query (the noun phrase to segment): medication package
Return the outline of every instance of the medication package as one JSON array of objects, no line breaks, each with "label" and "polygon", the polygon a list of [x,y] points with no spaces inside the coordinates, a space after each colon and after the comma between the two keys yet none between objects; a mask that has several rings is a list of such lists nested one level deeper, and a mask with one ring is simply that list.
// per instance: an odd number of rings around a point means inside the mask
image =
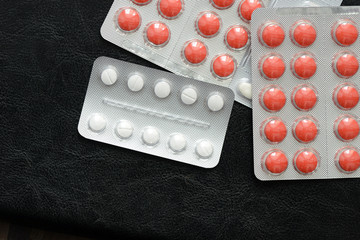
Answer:
[{"label": "medication package", "polygon": [[296,8],[260,9],[254,12],[251,27],[253,33],[258,33],[252,39],[253,112],[254,164],[255,175],[261,180],[310,179],[343,178],[360,177],[360,159],[359,116],[360,112],[359,95],[359,70],[360,42],[359,37],[360,7],[325,7],[323,8]]},{"label": "medication package", "polygon": [[[252,80],[251,74],[252,70],[251,69],[251,55],[245,55],[243,59],[240,62],[237,70],[230,84],[230,88],[234,90],[235,96],[235,100],[240,103],[251,108],[252,104],[252,91],[251,78]],[[343,0],[299,0],[297,1],[293,0],[281,1],[273,0],[271,7],[275,8],[294,7],[315,7],[336,6],[340,6]]]},{"label": "medication package", "polygon": [[219,161],[234,100],[234,94],[231,89],[203,82],[197,81],[173,74],[105,57],[100,57],[95,61],[90,79],[88,88],[78,126],[79,133],[85,138],[158,156],[185,163],[207,168],[214,168]]}]

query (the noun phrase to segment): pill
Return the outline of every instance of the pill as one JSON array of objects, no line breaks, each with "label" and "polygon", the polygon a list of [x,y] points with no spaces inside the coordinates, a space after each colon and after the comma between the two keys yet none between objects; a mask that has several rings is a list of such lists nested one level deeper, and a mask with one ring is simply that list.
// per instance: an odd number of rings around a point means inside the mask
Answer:
[{"label": "pill", "polygon": [[99,114],[93,114],[89,120],[88,125],[91,131],[92,130],[94,132],[100,132],[104,130],[107,124],[107,120],[106,119],[103,115]]},{"label": "pill", "polygon": [[272,174],[278,175],[282,173],[287,169],[288,165],[288,160],[286,156],[283,152],[276,150],[272,151],[271,151],[265,154],[264,161],[264,163],[266,170]]},{"label": "pill", "polygon": [[214,36],[218,34],[221,26],[221,23],[220,18],[216,13],[207,11],[200,14],[196,22],[196,27],[198,34],[206,38],[214,37]]},{"label": "pill", "polygon": [[230,7],[234,4],[235,0],[211,0],[212,5],[216,8],[221,9],[225,9]]},{"label": "pill", "polygon": [[191,105],[195,103],[197,101],[198,97],[197,91],[192,87],[187,87],[183,89],[181,93],[181,99],[183,103],[187,105]]},{"label": "pill", "polygon": [[336,160],[338,165],[342,171],[349,173],[356,171],[360,166],[360,155],[357,149],[352,147],[346,147],[342,149],[341,149],[339,153],[336,155],[338,155],[338,159]]},{"label": "pill", "polygon": [[300,142],[304,143],[308,143],[314,141],[318,134],[318,130],[317,121],[314,120],[310,118],[305,117],[300,119],[295,122],[293,129],[293,134],[295,138],[296,139]]},{"label": "pill", "polygon": [[207,103],[208,107],[211,111],[215,112],[219,111],[223,109],[224,105],[225,104],[224,99],[220,94],[214,93],[208,97]]},{"label": "pill", "polygon": [[146,36],[149,42],[155,45],[156,46],[163,46],[167,44],[170,38],[170,31],[166,24],[165,24],[161,22],[153,22],[148,25],[146,32]]},{"label": "pill", "polygon": [[294,164],[297,171],[302,174],[310,174],[314,172],[317,169],[319,160],[318,159],[317,153],[309,149],[310,150],[303,150],[297,153],[294,159]]},{"label": "pill", "polygon": [[223,78],[227,78],[231,77],[234,73],[236,65],[234,59],[229,55],[226,54],[222,55],[215,57],[212,63],[211,68],[212,73],[217,77]]},{"label": "pill", "polygon": [[305,54],[296,55],[292,62],[291,66],[293,74],[297,77],[301,79],[308,79],[310,78],[316,73],[317,69],[317,64],[313,56],[312,56]]},{"label": "pill", "polygon": [[333,63],[333,67],[336,74],[340,77],[348,78],[351,77],[356,74],[359,68],[359,63],[357,57],[356,58],[353,54],[346,52],[345,53],[341,53],[335,57],[335,59]]},{"label": "pill", "polygon": [[187,143],[186,139],[184,135],[179,133],[175,133],[170,136],[168,143],[170,149],[174,152],[180,152],[184,151],[187,145]]},{"label": "pill", "polygon": [[270,48],[274,48],[280,46],[283,42],[285,38],[285,33],[283,29],[279,24],[275,23],[268,23],[263,27],[261,32],[260,35],[260,42],[265,46]]},{"label": "pill", "polygon": [[246,82],[242,82],[238,84],[238,91],[245,97],[249,99],[252,99],[252,87],[251,83]]},{"label": "pill", "polygon": [[279,111],[285,106],[286,102],[286,97],[283,91],[278,87],[274,86],[274,87],[267,88],[263,91],[262,92],[261,101],[262,99],[261,104],[266,111],[275,112]]},{"label": "pill", "polygon": [[292,40],[294,44],[300,47],[308,47],[314,43],[316,39],[317,35],[317,33],[314,27],[309,21],[301,20],[302,21],[298,21],[292,29],[291,34]]},{"label": "pill", "polygon": [[309,111],[314,108],[317,102],[317,93],[315,89],[308,85],[300,85],[294,89],[292,96],[292,102],[295,107],[299,110],[304,111]]},{"label": "pill", "polygon": [[144,129],[142,135],[142,139],[144,143],[145,144],[149,146],[154,146],[158,144],[160,140],[160,134],[158,130],[154,127],[148,127]]},{"label": "pill", "polygon": [[261,63],[260,72],[263,77],[269,80],[274,80],[279,78],[284,74],[285,70],[285,65],[284,61],[282,57],[278,55],[272,55],[268,56],[267,56],[262,59]]},{"label": "pill", "polygon": [[359,134],[359,124],[355,117],[349,115],[345,115],[340,117],[335,121],[335,128],[334,128],[336,136],[341,140],[344,141],[351,141],[355,139]]},{"label": "pill", "polygon": [[349,46],[353,44],[357,40],[358,36],[358,30],[357,28],[352,21],[346,20],[342,20],[338,22],[337,22],[334,27],[332,31],[332,35],[333,39],[338,45],[343,46]]},{"label": "pill", "polygon": [[240,25],[236,25],[236,26],[229,27],[231,28],[227,31],[225,38],[225,42],[226,44],[230,49],[237,50],[244,48],[248,44],[249,40],[249,34],[248,29]]},{"label": "pill", "polygon": [[342,84],[342,85],[336,88],[334,92],[333,99],[336,105],[341,109],[345,110],[349,110],[353,108],[358,104],[359,100],[359,93],[357,89],[354,85],[344,84]]},{"label": "pill", "polygon": [[161,81],[157,83],[156,84],[154,88],[154,92],[157,97],[163,99],[169,96],[171,92],[171,88],[170,84],[166,81]]},{"label": "pill", "polygon": [[185,47],[183,51],[184,56],[187,62],[191,64],[200,64],[206,60],[207,54],[207,49],[206,45],[202,42],[198,40],[191,40],[191,41],[185,44]]},{"label": "pill", "polygon": [[136,74],[131,76],[130,76],[127,83],[130,90],[134,92],[137,92],[143,89],[144,85],[144,81],[142,77],[142,76]]},{"label": "pill", "polygon": [[258,8],[262,8],[263,6],[263,4],[261,0],[242,0],[239,6],[238,12],[241,19],[246,22],[250,22],[252,17],[251,17],[253,12]]},{"label": "pill", "polygon": [[123,8],[118,15],[117,20],[118,25],[120,29],[124,31],[129,32],[135,31],[140,27],[141,19],[139,12],[136,9],[132,8]]},{"label": "pill", "polygon": [[207,159],[211,157],[214,151],[212,143],[208,140],[201,140],[196,144],[196,148],[195,151],[198,157],[202,159]]},{"label": "pill", "polygon": [[115,131],[118,137],[122,139],[127,139],[131,137],[134,131],[133,126],[130,121],[126,120],[121,120],[117,125]]},{"label": "pill", "polygon": [[287,134],[287,129],[284,123],[281,119],[277,118],[270,118],[265,124],[262,135],[263,136],[267,139],[266,140],[272,143],[278,143],[282,142],[285,138]]},{"label": "pill", "polygon": [[164,18],[171,19],[178,17],[180,13],[181,13],[183,8],[183,4],[182,0],[160,0],[158,3],[158,10],[159,12]]},{"label": "pill", "polygon": [[110,86],[108,85],[112,85],[117,81],[118,77],[117,72],[112,68],[108,68],[104,70],[101,75],[101,79],[104,84]]},{"label": "pill", "polygon": [[132,0],[132,2],[138,5],[145,5],[151,2],[153,0]]}]

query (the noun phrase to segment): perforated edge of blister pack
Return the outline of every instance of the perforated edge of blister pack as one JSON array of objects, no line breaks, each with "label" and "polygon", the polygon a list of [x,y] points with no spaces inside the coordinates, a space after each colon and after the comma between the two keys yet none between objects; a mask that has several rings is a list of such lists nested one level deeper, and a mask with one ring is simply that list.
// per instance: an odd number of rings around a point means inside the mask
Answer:
[{"label": "perforated edge of blister pack", "polygon": [[94,63],[78,127],[79,133],[85,138],[141,152],[205,168],[213,168],[218,164],[220,157],[234,100],[234,95],[231,89],[203,82],[197,81],[170,73],[105,57],[100,57]]},{"label": "perforated edge of blister pack", "polygon": [[[360,137],[347,141],[341,140],[336,133],[336,126],[338,118],[344,116],[352,116],[359,123],[360,104],[350,110],[343,110],[336,106],[333,96],[335,90],[340,84],[348,83],[358,88],[360,74],[359,70],[353,77],[340,77],[334,69],[333,64],[339,52],[351,52],[360,57],[360,39],[350,46],[344,47],[336,43],[332,36],[332,31],[336,23],[345,19],[353,22],[358,28],[360,21],[360,7],[326,7],[324,8],[303,8],[261,9],[254,12],[252,23],[252,32],[256,32],[269,21],[279,24],[284,29],[286,37],[281,46],[271,49],[263,46],[257,38],[252,39],[252,65],[253,87],[253,128],[254,150],[254,171],[257,178],[261,180],[284,180],[307,179],[352,178],[360,178],[360,169],[353,172],[347,172],[340,169],[338,159],[339,153],[346,147],[359,151]],[[296,22],[305,20],[311,23],[317,31],[317,39],[311,46],[304,48],[299,47],[294,44],[289,36],[290,31]],[[259,68],[259,61],[269,53],[276,53],[281,55],[285,63],[286,69],[283,75],[278,79],[271,81],[264,79]],[[318,97],[315,107],[307,111],[299,111],[292,101],[292,95],[295,88],[303,83],[313,87]],[[261,96],[264,88],[273,85],[278,86],[286,95],[286,104],[279,112],[266,111],[262,105]],[[293,124],[300,118],[304,116],[314,120],[318,125],[318,134],[314,141],[307,143],[301,143],[293,135]],[[304,80],[295,75],[290,67],[294,58],[300,52],[309,56],[313,56],[317,63],[317,71],[310,79]],[[272,118],[279,118],[284,122],[287,129],[286,139],[279,143],[268,143],[261,135],[261,130],[267,120]],[[282,174],[270,174],[264,167],[264,157],[268,151],[273,149],[282,151],[287,157],[288,161],[287,169]],[[318,163],[314,172],[303,174],[299,172],[294,163],[295,158],[301,149],[312,151],[318,158]]]}]

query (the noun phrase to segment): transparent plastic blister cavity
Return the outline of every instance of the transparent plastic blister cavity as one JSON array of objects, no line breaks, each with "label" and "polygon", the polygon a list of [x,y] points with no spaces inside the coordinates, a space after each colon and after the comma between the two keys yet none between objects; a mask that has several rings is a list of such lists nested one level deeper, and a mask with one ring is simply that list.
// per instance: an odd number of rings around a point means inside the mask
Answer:
[{"label": "transparent plastic blister cavity", "polygon": [[272,0],[205,0],[201,1],[191,0],[153,0],[149,1],[129,0],[115,0],[101,28],[101,35],[107,40],[156,64],[177,74],[222,86],[229,86],[238,65],[245,55],[249,55],[250,35],[250,22],[252,12],[257,8],[271,6]]},{"label": "transparent plastic blister cavity", "polygon": [[[359,128],[360,124],[359,83],[359,67],[360,45],[359,33],[360,7],[325,7],[323,8],[294,8],[262,9],[254,12],[252,23],[252,32],[257,32],[258,36],[252,38],[253,112],[254,164],[255,175],[261,180],[326,179],[331,178],[360,178],[360,145]],[[264,35],[264,26],[278,25],[283,31],[276,30],[273,37],[271,32]],[[271,48],[265,45],[263,38],[273,38],[279,43],[277,47]],[[268,65],[264,59],[272,58]],[[286,33],[284,38],[282,32]]]},{"label": "transparent plastic blister cavity", "polygon": [[95,61],[91,75],[87,92],[78,126],[79,133],[85,138],[173,160],[205,168],[214,168],[219,162],[227,128],[234,100],[234,95],[231,89],[203,82],[197,81],[170,73],[125,62],[105,57],[100,57]]},{"label": "transparent plastic blister cavity", "polygon": [[[252,96],[251,91],[252,87],[251,84],[252,80],[251,73],[251,54],[245,55],[240,64],[231,82],[229,87],[234,90],[235,96],[235,100],[240,103],[251,108],[252,106],[252,99],[251,101]],[[343,0],[275,0],[268,6],[272,8],[297,7],[317,7],[336,6],[340,6]]]}]

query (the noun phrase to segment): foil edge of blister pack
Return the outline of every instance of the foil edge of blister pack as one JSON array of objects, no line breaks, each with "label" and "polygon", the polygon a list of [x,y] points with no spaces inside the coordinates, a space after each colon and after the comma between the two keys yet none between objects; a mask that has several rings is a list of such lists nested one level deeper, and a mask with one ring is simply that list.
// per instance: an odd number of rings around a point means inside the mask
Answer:
[{"label": "foil edge of blister pack", "polygon": [[[105,57],[100,57],[95,61],[91,75],[87,92],[78,126],[79,133],[85,138],[157,156],[205,168],[214,168],[219,162],[234,99],[233,92],[227,88],[186,78],[169,73]],[[128,120],[134,125],[134,135],[128,140],[122,140],[116,136],[114,129],[120,120]],[[155,146],[145,146],[141,139],[142,130],[151,125],[160,131],[160,142]],[[187,146],[184,152],[174,153],[168,146],[169,136],[173,133],[181,133],[187,138]],[[202,139],[207,139],[212,142],[214,151],[209,159],[201,159],[195,154],[195,144]],[[179,91],[186,86],[192,86],[198,91],[198,100],[191,106],[183,104],[180,100]],[[103,133],[98,133],[91,131],[88,124],[90,117],[94,114],[101,114],[106,118],[108,123]],[[211,112],[206,105],[207,97],[213,93],[221,94],[225,100],[224,108],[218,112]],[[154,95],[154,83],[161,79],[169,82],[173,90],[167,98],[160,99]],[[131,92],[128,88],[126,82],[129,76],[139,73],[145,80],[144,89],[138,92]],[[101,80],[101,72],[110,66],[118,72],[119,80],[112,86],[105,86]],[[183,122],[184,120],[204,123],[197,125]],[[143,113],[129,111],[129,108],[138,109]],[[167,119],[160,117],[166,115]],[[109,103],[105,105],[104,100]]]},{"label": "foil edge of blister pack", "polygon": [[[349,48],[340,47],[331,39],[331,27],[335,22],[352,14],[352,10],[356,10],[353,16],[359,23],[359,8],[349,7],[335,7],[331,8],[304,8],[292,9],[288,8],[259,10],[253,15],[252,31],[256,31],[267,19],[278,22],[284,27],[286,38],[280,47],[273,49],[268,49],[261,45],[256,38],[252,43],[253,50],[252,71],[254,79],[253,86],[253,110],[254,168],[255,175],[261,180],[280,180],[313,179],[342,178],[360,177],[360,171],[348,174],[339,171],[335,166],[334,153],[342,147],[347,145],[354,146],[360,146],[359,137],[350,143],[345,143],[336,138],[333,129],[333,124],[336,118],[346,112],[352,114],[359,113],[359,106],[351,111],[342,111],[335,107],[332,98],[333,89],[342,82],[351,82],[359,76],[359,72],[350,79],[339,81],[339,77],[332,71],[332,57],[329,53],[333,54],[342,50],[358,48],[359,42]],[[290,69],[290,62],[295,53],[309,51],[315,55],[318,66],[316,74],[309,80],[299,80],[293,75]],[[289,29],[295,22],[302,19],[310,20],[314,25],[317,31],[318,37],[315,43],[307,48],[296,47],[291,41],[289,35]],[[258,68],[258,60],[269,52],[280,53],[284,58],[286,65],[286,71],[280,79],[273,81],[263,79]],[[307,112],[300,112],[291,104],[291,95],[295,86],[305,83],[313,84],[318,92],[318,102],[314,109]],[[306,144],[299,143],[292,135],[292,124],[300,116],[311,116],[319,120],[319,134],[313,143]],[[273,84],[277,84],[285,91],[287,102],[283,109],[277,113],[269,113],[262,108],[259,99],[259,95],[264,87]],[[272,116],[281,117],[287,126],[287,136],[283,142],[272,145],[265,142],[260,135],[260,128],[263,121]],[[298,150],[311,147],[319,151],[320,161],[318,169],[312,174],[306,175],[298,174],[293,165],[293,157]],[[271,149],[282,149],[287,155],[288,161],[288,169],[281,175],[272,175],[263,170],[261,161],[264,153]],[[359,56],[359,50],[353,51]]]}]

